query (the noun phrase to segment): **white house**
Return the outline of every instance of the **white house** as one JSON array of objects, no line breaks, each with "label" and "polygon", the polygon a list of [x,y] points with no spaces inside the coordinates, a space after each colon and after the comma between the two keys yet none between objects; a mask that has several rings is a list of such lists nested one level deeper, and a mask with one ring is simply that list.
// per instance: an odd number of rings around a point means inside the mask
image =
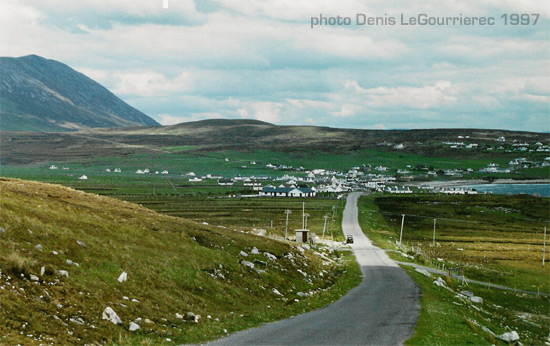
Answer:
[{"label": "white house", "polygon": [[51,165],[49,169],[53,170],[57,170],[59,168],[55,165]]},{"label": "white house", "polygon": [[316,196],[316,192],[314,189],[307,187],[276,187],[269,185],[263,188],[259,193],[260,196],[279,197],[312,197]]}]

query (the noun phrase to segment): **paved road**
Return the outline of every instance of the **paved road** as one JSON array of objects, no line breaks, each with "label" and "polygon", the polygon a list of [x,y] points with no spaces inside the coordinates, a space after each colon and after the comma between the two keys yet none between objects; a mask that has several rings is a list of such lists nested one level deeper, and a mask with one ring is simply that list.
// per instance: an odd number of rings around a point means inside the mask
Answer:
[{"label": "paved road", "polygon": [[357,200],[360,193],[353,193],[348,196],[342,224],[344,233],[353,235],[355,242],[352,247],[364,277],[363,282],[338,301],[322,309],[240,332],[208,344],[209,345],[400,345],[411,336],[416,323],[420,307],[419,300],[421,291],[404,271],[380,249],[373,246],[368,238],[362,233],[357,220]]}]

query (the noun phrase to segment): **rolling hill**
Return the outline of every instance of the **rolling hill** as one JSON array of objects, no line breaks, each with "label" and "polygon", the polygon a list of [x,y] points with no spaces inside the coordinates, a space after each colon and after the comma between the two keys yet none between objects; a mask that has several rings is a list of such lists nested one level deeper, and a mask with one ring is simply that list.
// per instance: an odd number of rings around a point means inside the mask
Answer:
[{"label": "rolling hill", "polygon": [[0,111],[1,119],[0,128],[4,131],[72,131],[86,128],[132,126],[155,126],[159,125],[156,121],[127,104],[98,83],[58,61],[50,60],[34,55],[30,55],[18,58],[0,57]]},{"label": "rolling hill", "polygon": [[[0,178],[0,312],[0,344],[36,345],[53,343],[62,345],[107,344],[156,345],[203,341],[264,322],[311,310],[339,297],[347,288],[341,287],[344,267],[288,243],[237,231],[160,214],[137,205],[56,185]],[[121,321],[116,325],[102,318],[103,311],[108,307],[115,311]],[[353,283],[360,279],[357,271],[353,271]],[[123,271],[127,273],[126,280],[118,280]],[[309,292],[307,297],[300,297],[299,292]],[[141,327],[135,331],[128,330],[136,325]]]}]

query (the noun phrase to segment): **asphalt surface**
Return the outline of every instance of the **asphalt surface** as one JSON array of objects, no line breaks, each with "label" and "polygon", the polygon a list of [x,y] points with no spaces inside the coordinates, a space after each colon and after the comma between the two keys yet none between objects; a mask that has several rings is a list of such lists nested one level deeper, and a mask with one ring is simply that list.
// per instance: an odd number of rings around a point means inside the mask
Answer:
[{"label": "asphalt surface", "polygon": [[357,199],[360,193],[353,193],[348,196],[342,223],[344,234],[354,236],[354,243],[352,247],[364,277],[362,283],[336,302],[322,309],[236,333],[225,338],[210,343],[207,345],[400,345],[411,336],[418,317],[420,306],[419,299],[421,295],[420,289],[406,273],[382,250],[374,246],[361,230],[358,223]]}]

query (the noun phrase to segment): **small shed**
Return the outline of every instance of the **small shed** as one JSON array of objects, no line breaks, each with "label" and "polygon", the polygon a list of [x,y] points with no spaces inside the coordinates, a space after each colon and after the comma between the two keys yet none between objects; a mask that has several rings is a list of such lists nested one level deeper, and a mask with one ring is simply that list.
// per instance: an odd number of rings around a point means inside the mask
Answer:
[{"label": "small shed", "polygon": [[309,230],[305,229],[297,229],[295,230],[296,238],[296,242],[299,243],[305,243],[309,242]]}]

